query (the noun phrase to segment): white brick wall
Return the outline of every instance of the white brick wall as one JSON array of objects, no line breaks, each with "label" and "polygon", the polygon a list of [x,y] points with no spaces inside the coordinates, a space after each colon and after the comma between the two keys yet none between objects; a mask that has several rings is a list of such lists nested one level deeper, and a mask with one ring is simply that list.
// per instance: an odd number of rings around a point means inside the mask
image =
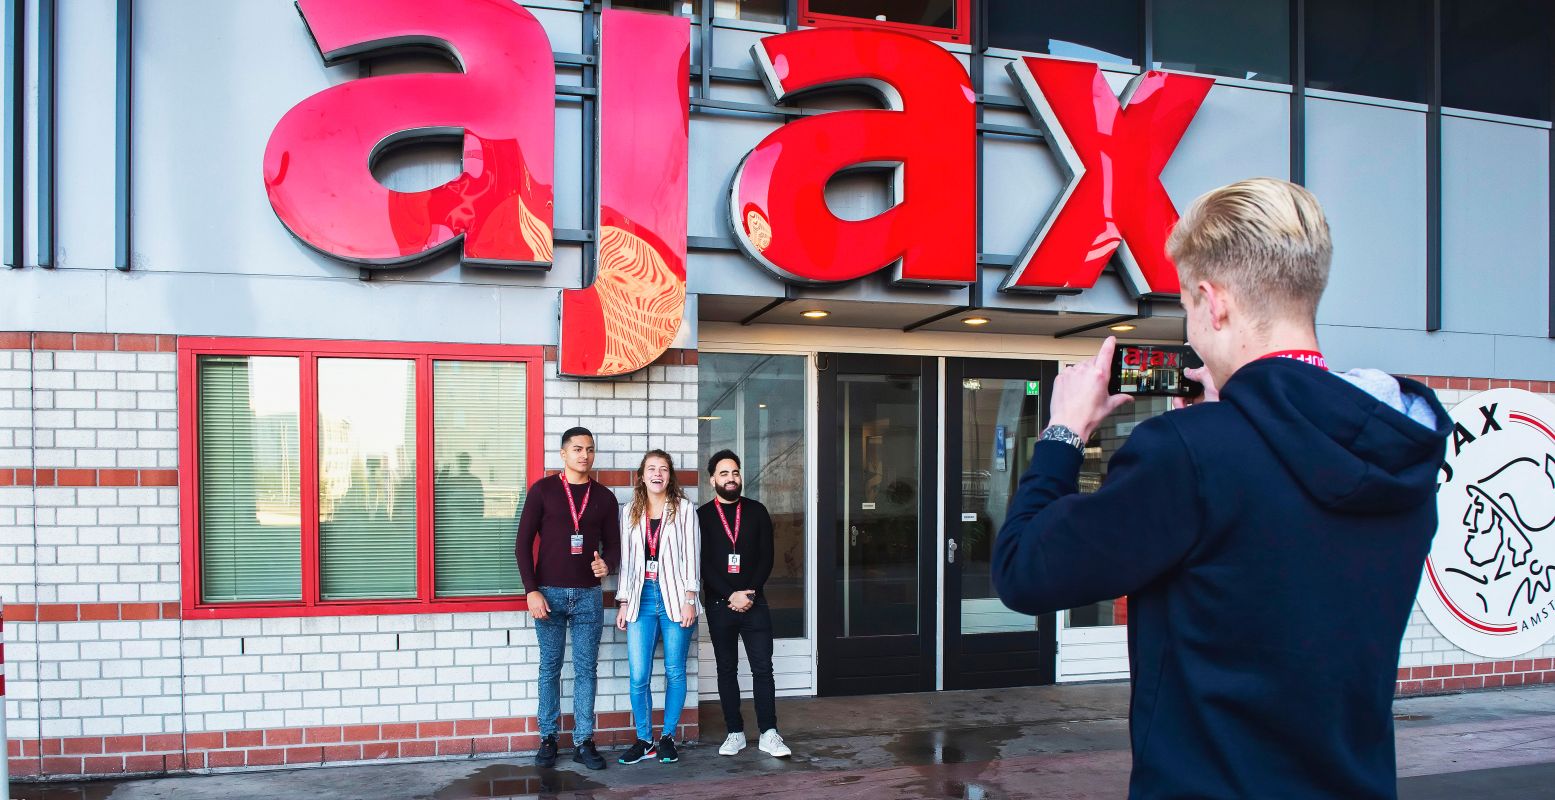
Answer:
[{"label": "white brick wall", "polygon": [[[529,615],[513,612],[221,620],[6,623],[8,714],[13,738],[92,736],[532,716],[537,712],[538,645]],[[169,603],[180,601],[179,501],[176,488],[0,487],[0,597],[7,603]],[[177,468],[176,356],[166,353],[0,351],[0,468],[31,468],[35,430],[37,468]],[[653,367],[621,381],[581,382],[557,377],[555,364],[545,365],[546,467],[560,468],[557,439],[565,428],[585,424],[598,434],[598,469],[635,469],[642,452],[656,446],[673,453],[679,469],[696,470],[696,367]],[[600,655],[597,712],[629,711],[625,635],[614,630],[614,613],[606,611]],[[564,712],[571,712],[571,653],[563,670]],[[694,657],[686,707],[697,703]],[[654,689],[662,702],[662,668]]]},{"label": "white brick wall", "polygon": [[[561,469],[559,436],[568,428],[582,425],[596,434],[597,470],[636,470],[643,453],[656,447],[670,453],[678,470],[698,471],[697,366],[654,366],[617,381],[579,381],[558,377],[555,363],[546,363],[546,470]],[[697,487],[685,486],[694,499]]]}]

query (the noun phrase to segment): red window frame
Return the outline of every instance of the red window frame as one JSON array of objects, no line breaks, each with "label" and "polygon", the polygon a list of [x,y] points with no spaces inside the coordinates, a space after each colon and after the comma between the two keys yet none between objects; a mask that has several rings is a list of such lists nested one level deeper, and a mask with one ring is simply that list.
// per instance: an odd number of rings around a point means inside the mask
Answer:
[{"label": "red window frame", "polygon": [[798,23],[803,26],[818,27],[870,27],[912,34],[929,40],[965,44],[971,43],[970,28],[971,0],[954,0],[954,13],[955,27],[947,28],[906,23],[884,22],[866,18],[814,12],[810,10],[811,0],[799,0]]},{"label": "red window frame", "polygon": [[[526,610],[524,596],[440,598],[434,597],[433,456],[434,451],[432,362],[438,360],[526,362],[527,398],[527,469],[530,482],[543,477],[544,401],[544,349],[537,346],[475,345],[428,343],[181,337],[178,344],[179,476],[181,536],[182,614],[184,619],[226,619]],[[299,428],[302,529],[302,600],[296,601],[202,603],[198,412],[198,357],[209,355],[274,356],[298,357],[301,374]],[[411,599],[325,601],[320,598],[319,577],[317,389],[317,359],[330,357],[414,359],[416,372],[417,524],[417,598]]]}]

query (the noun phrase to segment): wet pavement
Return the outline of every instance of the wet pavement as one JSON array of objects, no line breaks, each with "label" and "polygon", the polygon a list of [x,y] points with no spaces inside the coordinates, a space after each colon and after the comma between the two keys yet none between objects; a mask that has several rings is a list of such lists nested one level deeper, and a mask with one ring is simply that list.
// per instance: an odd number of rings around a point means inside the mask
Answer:
[{"label": "wet pavement", "polygon": [[[991,800],[998,798],[1112,798],[1125,796],[1129,767],[1125,685],[1101,684],[858,698],[780,700],[779,716],[795,757],[784,760],[770,758],[752,746],[732,759],[716,755],[723,731],[716,705],[702,707],[707,742],[686,747],[678,764],[617,765],[592,773],[573,763],[565,750],[558,769],[537,769],[526,756],[201,775],[114,782],[13,785],[17,800],[235,800],[242,798],[333,800],[464,800],[468,798],[554,798],[558,800],[625,800],[632,798],[711,800],[761,795],[822,800],[906,799]],[[1400,700],[1396,705],[1400,797],[1410,800],[1555,797],[1555,686]]]}]

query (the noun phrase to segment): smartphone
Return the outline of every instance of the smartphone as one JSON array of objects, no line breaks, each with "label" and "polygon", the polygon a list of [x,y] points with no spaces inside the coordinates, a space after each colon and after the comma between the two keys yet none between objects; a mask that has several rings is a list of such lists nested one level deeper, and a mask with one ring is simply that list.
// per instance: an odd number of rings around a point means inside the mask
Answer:
[{"label": "smartphone", "polygon": [[1189,346],[1138,345],[1118,344],[1114,353],[1109,384],[1109,393],[1137,396],[1160,396],[1189,398],[1203,394],[1204,389],[1201,384],[1186,377],[1184,369],[1203,367],[1202,361]]}]

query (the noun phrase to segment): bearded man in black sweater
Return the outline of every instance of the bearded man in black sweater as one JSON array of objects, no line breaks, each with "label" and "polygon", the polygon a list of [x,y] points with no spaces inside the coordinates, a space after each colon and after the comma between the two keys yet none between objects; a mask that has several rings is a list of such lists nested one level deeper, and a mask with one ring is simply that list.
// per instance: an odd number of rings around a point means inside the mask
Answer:
[{"label": "bearded man in black sweater", "polygon": [[717,665],[719,694],[728,734],[718,754],[732,757],[746,747],[738,674],[738,642],[742,638],[751,668],[761,750],[777,758],[792,755],[777,730],[773,668],[773,627],[764,586],[771,573],[774,559],[773,524],[765,505],[742,495],[743,485],[738,455],[726,449],[712,455],[707,467],[716,498],[697,509],[702,536],[702,592]]}]

